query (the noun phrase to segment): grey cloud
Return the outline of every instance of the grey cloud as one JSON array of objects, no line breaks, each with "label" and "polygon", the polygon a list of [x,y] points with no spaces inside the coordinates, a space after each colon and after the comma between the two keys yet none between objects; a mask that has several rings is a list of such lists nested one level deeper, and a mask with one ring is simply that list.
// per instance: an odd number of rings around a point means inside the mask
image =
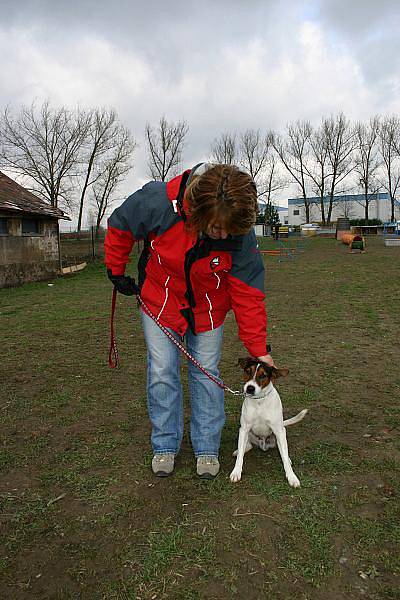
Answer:
[{"label": "grey cloud", "polygon": [[316,8],[318,16],[329,26],[335,30],[350,36],[359,37],[382,27],[387,30],[399,25],[400,13],[400,3],[396,0],[381,0],[378,2],[374,0],[318,0]]},{"label": "grey cloud", "polygon": [[400,71],[400,2],[396,0],[352,0],[320,0],[315,8],[318,18],[323,26],[327,36],[339,43],[345,44],[358,60],[366,81],[370,85],[381,85],[384,93],[390,93],[390,82],[393,76]]},{"label": "grey cloud", "polygon": [[[212,62],[226,44],[238,46],[257,35],[264,36],[271,24],[270,14],[275,2],[271,0],[253,0],[248,6],[240,0],[204,0],[200,2],[196,0],[162,2],[158,0],[142,1],[120,0],[116,3],[102,0],[84,0],[74,3],[50,0],[37,0],[33,3],[28,0],[15,1],[7,0],[2,2],[2,12],[7,14],[7,26],[12,27],[35,27],[42,42],[56,52],[57,46],[63,40],[69,40],[89,34],[100,36],[128,52],[132,51],[150,63],[160,80],[178,80],[187,69],[205,69],[208,62]],[[289,5],[295,0],[290,0]]]},{"label": "grey cloud", "polygon": [[[385,112],[387,106],[399,106],[400,41],[399,30],[399,2],[384,0],[378,3],[367,0],[291,0],[281,3],[271,0],[186,0],[109,1],[0,0],[3,18],[0,31],[3,36],[3,59],[7,67],[0,85],[0,106],[10,101],[14,106],[49,96],[53,101],[74,105],[78,101],[85,105],[111,103],[142,145],[136,154],[135,173],[129,180],[131,188],[147,177],[144,152],[143,130],[146,121],[156,122],[162,113],[170,120],[184,118],[189,122],[190,131],[184,156],[186,165],[206,158],[211,141],[223,131],[256,128],[283,128],[288,121],[298,118],[309,118],[316,123],[323,114],[342,110],[352,118],[365,118],[376,112]],[[12,47],[12,42],[20,32],[19,46]]]}]

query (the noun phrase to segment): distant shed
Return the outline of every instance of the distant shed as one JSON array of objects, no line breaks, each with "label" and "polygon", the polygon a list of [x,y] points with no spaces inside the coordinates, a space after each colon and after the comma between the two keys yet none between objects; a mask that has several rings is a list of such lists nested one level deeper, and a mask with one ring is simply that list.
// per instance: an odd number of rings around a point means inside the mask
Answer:
[{"label": "distant shed", "polygon": [[4,174],[0,172],[0,287],[12,287],[23,283],[47,279],[52,277],[60,272],[59,219],[71,220],[63,211],[50,205],[38,198],[25,188]]}]

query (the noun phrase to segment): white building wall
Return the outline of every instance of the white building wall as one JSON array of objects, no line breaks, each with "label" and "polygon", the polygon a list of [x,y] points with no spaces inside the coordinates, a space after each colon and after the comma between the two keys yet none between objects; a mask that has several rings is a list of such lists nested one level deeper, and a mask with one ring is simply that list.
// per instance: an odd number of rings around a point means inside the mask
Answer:
[{"label": "white building wall", "polygon": [[[347,217],[350,219],[361,219],[365,217],[365,208],[360,202],[353,200],[346,201],[340,200],[334,204],[331,221],[335,221],[340,217]],[[383,222],[390,221],[391,215],[391,204],[389,199],[372,200],[369,205],[369,219],[379,219]],[[290,225],[300,225],[306,222],[306,216],[303,202],[299,205],[289,204],[288,209],[288,217]],[[313,203],[310,207],[310,222],[321,222],[321,211],[318,205]],[[400,210],[397,208],[395,212],[397,219],[400,219]],[[327,214],[328,206],[326,206],[326,216]],[[294,214],[297,210],[298,214]]]},{"label": "white building wall", "polygon": [[280,221],[282,225],[286,225],[289,224],[289,214],[288,209],[284,210],[280,209],[282,210],[278,210],[278,213]]}]

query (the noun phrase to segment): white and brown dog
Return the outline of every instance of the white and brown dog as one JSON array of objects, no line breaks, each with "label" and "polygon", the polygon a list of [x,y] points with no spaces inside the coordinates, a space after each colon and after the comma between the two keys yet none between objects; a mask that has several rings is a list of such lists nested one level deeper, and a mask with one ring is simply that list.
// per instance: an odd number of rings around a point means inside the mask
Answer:
[{"label": "white and brown dog", "polygon": [[241,478],[244,454],[255,445],[263,450],[274,447],[277,443],[288,482],[292,487],[300,487],[300,482],[293,470],[289,456],[286,435],[286,426],[295,424],[302,420],[307,413],[307,408],[290,419],[284,420],[281,399],[273,384],[276,378],[288,375],[288,369],[277,369],[255,359],[249,357],[247,358],[239,359],[238,363],[244,370],[245,383],[244,388],[245,397],[242,408],[238,444],[238,449],[233,453],[237,457],[235,466],[229,477],[232,482],[238,482]]}]

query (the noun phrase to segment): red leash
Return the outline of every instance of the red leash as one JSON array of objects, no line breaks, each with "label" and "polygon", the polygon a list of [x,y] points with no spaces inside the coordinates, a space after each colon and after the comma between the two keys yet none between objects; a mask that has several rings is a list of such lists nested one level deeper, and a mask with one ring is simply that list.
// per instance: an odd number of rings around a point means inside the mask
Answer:
[{"label": "red leash", "polygon": [[[221,388],[235,395],[244,395],[243,392],[233,390],[227,386],[221,381],[205,369],[168,330],[166,327],[164,327],[152,313],[139,295],[137,295],[137,299],[144,311],[157,325],[163,332],[179,349],[198,369]],[[116,306],[117,289],[114,287],[112,298],[111,316],[110,323],[110,339],[109,362],[109,366],[114,369],[119,363],[119,358],[117,346],[114,329],[114,318]]]},{"label": "red leash", "polygon": [[119,358],[117,346],[114,329],[114,320],[116,305],[117,291],[114,286],[112,297],[112,301],[110,321],[110,337],[109,360],[108,358],[110,368],[114,368],[118,366],[119,362]]}]

